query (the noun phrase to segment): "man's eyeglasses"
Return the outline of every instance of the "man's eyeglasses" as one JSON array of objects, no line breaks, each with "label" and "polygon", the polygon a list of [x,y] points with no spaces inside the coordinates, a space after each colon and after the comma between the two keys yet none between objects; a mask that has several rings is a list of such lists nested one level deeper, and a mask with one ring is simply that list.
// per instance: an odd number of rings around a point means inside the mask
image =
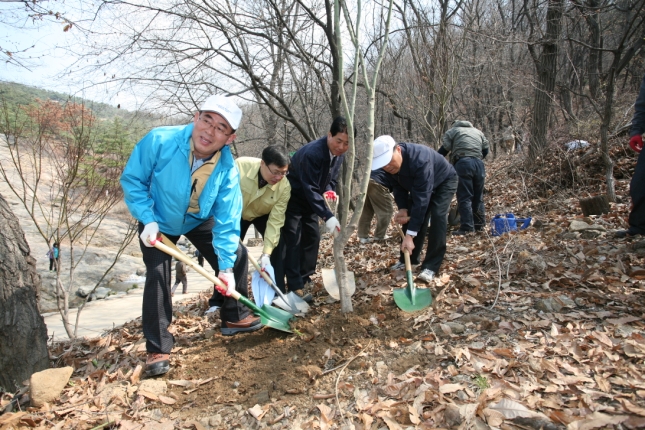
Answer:
[{"label": "man's eyeglasses", "polygon": [[267,166],[266,166],[269,172],[274,176],[279,177],[283,177],[287,175],[289,173],[288,170],[284,171],[274,171],[270,168]]},{"label": "man's eyeglasses", "polygon": [[200,115],[199,119],[207,126],[212,129],[215,133],[227,136],[229,136],[234,133],[231,132],[229,133],[228,129],[223,126],[222,124],[218,124],[214,123],[212,118],[203,116],[204,115]]}]

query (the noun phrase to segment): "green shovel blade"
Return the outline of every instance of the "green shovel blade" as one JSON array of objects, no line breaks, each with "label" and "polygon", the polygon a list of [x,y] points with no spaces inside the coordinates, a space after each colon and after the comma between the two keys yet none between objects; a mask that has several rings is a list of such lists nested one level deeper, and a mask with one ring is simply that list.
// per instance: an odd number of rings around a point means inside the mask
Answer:
[{"label": "green shovel blade", "polygon": [[294,333],[290,326],[289,322],[294,316],[290,313],[264,304],[261,308],[244,296],[240,296],[239,301],[254,311],[254,313],[260,316],[261,323],[266,326],[289,333]]},{"label": "green shovel blade", "polygon": [[407,286],[408,287],[394,290],[393,297],[395,302],[399,308],[406,312],[413,312],[421,310],[431,305],[432,301],[432,295],[430,289],[417,289],[414,284],[411,270],[407,270],[406,273]]}]

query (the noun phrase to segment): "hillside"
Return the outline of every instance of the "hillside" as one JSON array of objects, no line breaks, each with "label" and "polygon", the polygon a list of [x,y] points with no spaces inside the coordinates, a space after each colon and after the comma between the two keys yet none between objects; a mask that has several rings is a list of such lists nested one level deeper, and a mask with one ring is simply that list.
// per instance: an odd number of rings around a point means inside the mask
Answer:
[{"label": "hillside", "polygon": [[[522,232],[496,237],[484,234],[450,238],[441,276],[429,286],[435,299],[431,307],[413,314],[403,313],[392,300],[392,289],[405,287],[405,274],[387,269],[398,257],[398,241],[392,228],[388,241],[362,245],[354,238],[345,250],[357,280],[353,314],[344,317],[326,292],[319,276],[315,279],[315,304],[309,314],[292,324],[299,332],[292,335],[268,329],[227,339],[219,334],[218,321],[206,316],[208,294],[193,302],[176,307],[172,331],[177,339],[170,373],[154,380],[141,380],[141,367],[146,358],[139,319],[115,329],[100,338],[50,346],[55,366],[72,365],[76,371],[59,401],[39,409],[13,415],[15,427],[57,425],[62,428],[194,428],[198,429],[259,428],[288,429],[464,428],[545,429],[642,428],[645,424],[645,378],[641,364],[645,353],[643,241],[613,238],[612,230],[625,226],[628,203],[614,203],[609,214],[583,219],[575,197],[601,192],[603,170],[593,153],[582,166],[587,184],[574,189],[557,186],[562,179],[556,166],[542,177],[531,177],[522,166],[523,156],[517,155],[488,161],[487,208],[491,216],[502,211],[533,217],[533,225]],[[318,267],[332,267],[331,240],[323,238]],[[628,178],[618,180],[617,193],[626,201]],[[628,173],[633,164],[631,154],[617,161]],[[553,184],[540,197],[539,184]],[[571,163],[585,155],[581,152],[568,156]],[[11,394],[4,394],[2,405],[8,404]]]}]

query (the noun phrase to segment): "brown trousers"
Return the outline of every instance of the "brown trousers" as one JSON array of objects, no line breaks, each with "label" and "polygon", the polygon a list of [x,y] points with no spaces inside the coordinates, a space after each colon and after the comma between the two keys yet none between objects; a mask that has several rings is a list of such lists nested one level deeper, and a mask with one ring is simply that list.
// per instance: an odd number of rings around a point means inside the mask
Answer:
[{"label": "brown trousers", "polygon": [[365,202],[358,225],[358,238],[366,238],[370,236],[370,228],[373,217],[376,216],[377,225],[374,235],[375,239],[381,239],[386,236],[387,228],[392,218],[394,212],[393,205],[393,200],[392,196],[387,188],[381,185],[371,178],[368,186],[366,198]]}]

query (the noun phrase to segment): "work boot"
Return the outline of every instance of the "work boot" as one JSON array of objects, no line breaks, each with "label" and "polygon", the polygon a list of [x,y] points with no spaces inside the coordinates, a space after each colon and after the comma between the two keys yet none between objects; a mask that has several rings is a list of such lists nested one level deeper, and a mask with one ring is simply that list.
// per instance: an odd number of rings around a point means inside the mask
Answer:
[{"label": "work boot", "polygon": [[231,336],[243,332],[251,332],[259,329],[263,327],[261,323],[261,319],[252,314],[250,314],[245,318],[236,322],[222,321],[221,331],[222,335]]},{"label": "work boot", "polygon": [[361,244],[368,244],[372,242],[372,239],[370,238],[359,238],[360,245]]},{"label": "work boot", "polygon": [[145,371],[146,376],[150,377],[159,375],[167,373],[170,369],[170,365],[169,360],[170,355],[161,353],[148,353],[147,356]]},{"label": "work boot", "polygon": [[633,233],[629,231],[631,230],[621,230],[614,232],[614,237],[617,238],[624,238],[629,237],[642,235],[639,233]]},{"label": "work boot", "polygon": [[303,289],[301,289],[293,291],[296,295],[305,301],[305,302],[310,303],[313,301],[313,298],[311,294],[310,293],[306,293]]}]

